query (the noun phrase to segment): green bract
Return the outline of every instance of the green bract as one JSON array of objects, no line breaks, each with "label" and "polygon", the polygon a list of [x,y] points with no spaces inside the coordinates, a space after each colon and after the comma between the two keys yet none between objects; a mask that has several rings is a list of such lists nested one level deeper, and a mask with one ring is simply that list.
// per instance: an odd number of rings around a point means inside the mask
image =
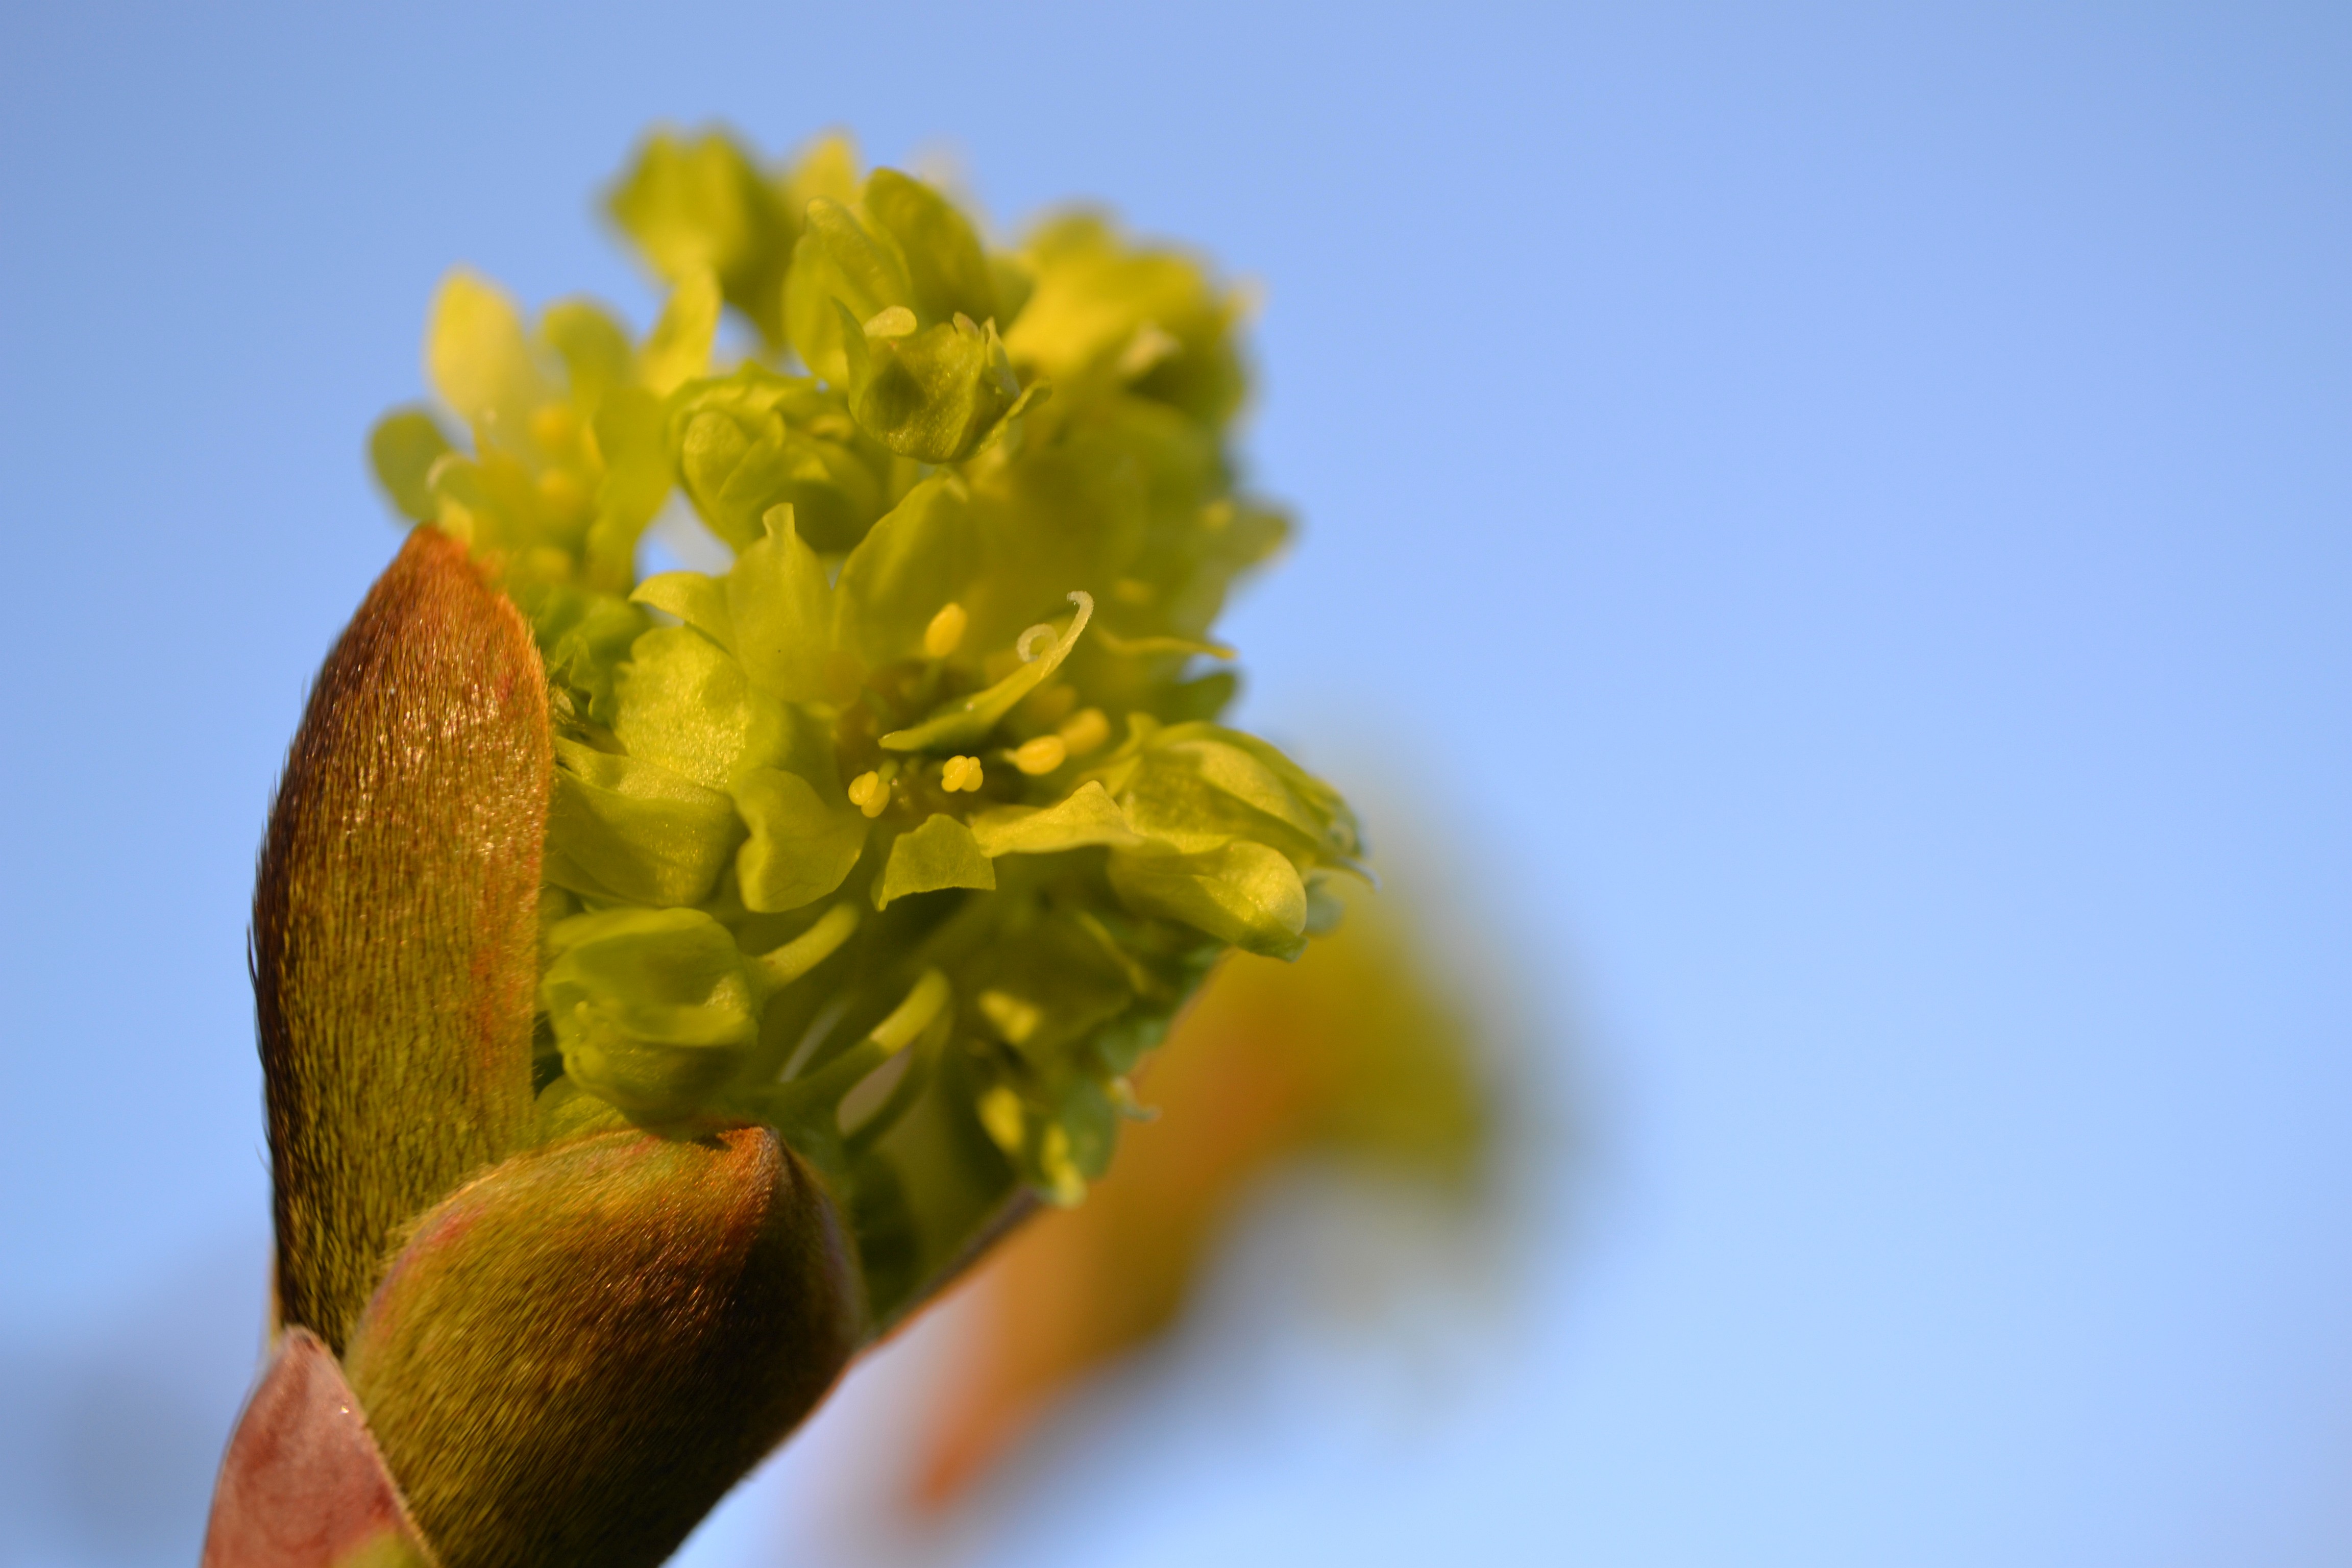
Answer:
[{"label": "green bract", "polygon": [[[1216,723],[1236,681],[1211,630],[1233,582],[1282,542],[1284,518],[1238,492],[1227,426],[1244,395],[1236,298],[1187,255],[1138,245],[1097,216],[1058,217],[1002,250],[940,190],[889,169],[863,177],[838,139],[777,172],[719,136],[652,139],[612,195],[612,215],[674,292],[643,343],[594,305],[561,303],[530,323],[489,285],[457,273],[436,302],[426,357],[440,411],[400,410],[377,426],[371,455],[396,507],[469,542],[529,616],[553,685],[555,773],[544,860],[539,1136],[545,1141],[628,1122],[680,1135],[764,1122],[816,1168],[850,1214],[876,1322],[887,1325],[971,1247],[1021,1188],[1073,1203],[1110,1158],[1130,1074],[1223,951],[1293,957],[1334,906],[1319,883],[1357,865],[1358,829],[1341,798],[1266,743]],[[688,512],[732,555],[725,571],[636,576],[639,537],[665,505]],[[711,363],[723,300],[745,349]]]}]

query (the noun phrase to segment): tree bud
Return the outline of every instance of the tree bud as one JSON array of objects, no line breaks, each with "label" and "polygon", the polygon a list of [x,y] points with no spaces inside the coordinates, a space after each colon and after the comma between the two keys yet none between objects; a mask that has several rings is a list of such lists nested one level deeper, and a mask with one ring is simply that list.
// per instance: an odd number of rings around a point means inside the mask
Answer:
[{"label": "tree bud", "polygon": [[454,541],[420,527],[376,584],[320,669],[273,806],[257,878],[251,950],[273,1168],[279,1312],[339,1351],[402,1226],[475,1170],[501,1159],[526,1137],[531,1114],[530,1038],[536,982],[537,905],[551,760],[544,675],[527,623]]},{"label": "tree bud", "polygon": [[743,1128],[692,1142],[620,1131],[516,1156],[458,1191],[423,1219],[358,1324],[345,1363],[378,1440],[428,1541],[447,1568],[514,1568],[551,1563],[576,1568],[641,1568],[664,1559],[723,1494],[812,1410],[843,1369],[862,1335],[862,1298],[845,1225],[814,1174],[766,1128]]}]

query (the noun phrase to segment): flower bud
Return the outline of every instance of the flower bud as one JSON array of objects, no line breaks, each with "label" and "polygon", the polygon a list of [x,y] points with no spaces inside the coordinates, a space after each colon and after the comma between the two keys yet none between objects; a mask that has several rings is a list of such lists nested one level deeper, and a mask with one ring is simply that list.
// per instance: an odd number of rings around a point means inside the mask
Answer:
[{"label": "flower bud", "polygon": [[745,957],[726,928],[699,910],[624,910],[572,918],[553,927],[547,941],[553,958],[541,990],[570,1078],[643,1121],[669,1122],[688,1116],[735,1072],[744,1053],[759,1037],[759,1001]]},{"label": "flower bud", "polygon": [[759,957],[742,953],[729,930],[705,912],[690,910],[615,910],[573,917],[554,924],[545,938],[550,962],[541,995],[572,1081],[646,1126],[688,1122],[738,1071],[759,1033],[761,1008],[775,989],[797,978],[832,953],[858,924],[856,910],[843,904],[829,911],[792,942]]}]

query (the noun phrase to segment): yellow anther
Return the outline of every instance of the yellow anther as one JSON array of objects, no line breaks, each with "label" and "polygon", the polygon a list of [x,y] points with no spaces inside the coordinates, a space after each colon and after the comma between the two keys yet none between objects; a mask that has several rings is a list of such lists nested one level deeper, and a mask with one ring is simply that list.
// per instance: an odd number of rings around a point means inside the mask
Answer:
[{"label": "yellow anther", "polygon": [[993,1142],[1008,1153],[1019,1152],[1024,1140],[1025,1120],[1022,1104],[1016,1094],[1009,1088],[999,1086],[988,1090],[980,1097],[976,1108],[981,1121]]},{"label": "yellow anther", "polygon": [[1051,1184],[1050,1201],[1058,1206],[1066,1207],[1074,1206],[1082,1201],[1087,1193],[1087,1183],[1076,1165],[1068,1132],[1058,1121],[1045,1126],[1038,1155],[1039,1167]]},{"label": "yellow anther", "polygon": [[1013,754],[1013,764],[1024,774],[1034,776],[1048,773],[1060,767],[1066,759],[1067,746],[1058,734],[1035,737],[1015,749]]},{"label": "yellow anther", "polygon": [[1030,1037],[1044,1019],[1040,1007],[1001,990],[992,989],[982,992],[976,1000],[979,1009],[1008,1044],[1019,1046]]},{"label": "yellow anther", "polygon": [[950,793],[961,791],[977,792],[983,783],[983,773],[981,762],[976,756],[960,755],[949,759],[943,769],[942,788]]},{"label": "yellow anther", "polygon": [[864,323],[863,331],[866,337],[876,339],[895,339],[909,335],[917,331],[919,323],[916,315],[904,306],[890,306],[878,312]]},{"label": "yellow anther", "polygon": [[1105,714],[1098,708],[1087,708],[1072,716],[1059,726],[1058,737],[1063,742],[1068,755],[1084,755],[1099,748],[1110,738],[1111,727]]},{"label": "yellow anther", "polygon": [[961,643],[969,623],[968,613],[957,603],[950,602],[942,607],[929,622],[924,633],[923,646],[926,656],[935,659],[944,658],[952,654]]},{"label": "yellow anther", "polygon": [[877,772],[869,771],[859,775],[848,787],[848,797],[868,819],[878,816],[888,804],[890,792]]}]

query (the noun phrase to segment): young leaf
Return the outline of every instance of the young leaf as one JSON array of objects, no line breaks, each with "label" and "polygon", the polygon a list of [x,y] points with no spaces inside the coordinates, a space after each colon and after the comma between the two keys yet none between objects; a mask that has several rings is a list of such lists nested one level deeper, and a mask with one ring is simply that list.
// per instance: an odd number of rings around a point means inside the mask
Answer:
[{"label": "young leaf", "polygon": [[821,196],[810,202],[785,286],[786,319],[794,347],[813,373],[839,386],[848,374],[844,336],[836,308],[847,310],[854,323],[869,321],[888,308],[911,306],[914,295],[904,258],[887,235],[877,237],[849,206]]},{"label": "young leaf", "polygon": [[1197,855],[1114,851],[1108,861],[1109,883],[1131,910],[1183,921],[1219,940],[1266,956],[1294,958],[1303,949],[1307,907],[1305,886],[1292,862],[1278,850],[1243,838]]},{"label": "young leaf", "polygon": [[557,742],[554,748],[562,764],[554,775],[545,878],[550,884],[590,897],[662,908],[699,903],[716,884],[743,832],[730,797],[656,764],[567,742]]},{"label": "young leaf", "polygon": [[770,512],[763,535],[741,552],[725,580],[726,601],[736,637],[736,651],[753,684],[786,701],[808,701],[825,692],[824,657],[834,647],[835,607],[823,564],[799,535],[790,508]]},{"label": "young leaf", "polygon": [[611,192],[607,208],[657,274],[676,283],[705,268],[716,274],[728,302],[748,315],[771,342],[782,343],[781,288],[799,219],[744,152],[722,132],[686,140],[656,132],[642,145],[635,163]]},{"label": "young leaf", "polygon": [[745,906],[755,911],[772,913],[798,909],[837,889],[859,858],[866,837],[868,820],[836,794],[830,802],[801,774],[779,769],[762,768],[752,770],[736,784],[733,799],[751,835],[737,854],[738,879]]},{"label": "young leaf", "polygon": [[990,858],[1012,853],[1044,854],[1098,844],[1136,848],[1148,841],[1133,828],[1098,781],[1089,781],[1061,801],[1044,808],[1008,806],[980,814],[970,825],[977,843]]},{"label": "young leaf", "polygon": [[679,279],[672,295],[642,351],[642,381],[656,396],[666,396],[690,379],[702,375],[707,371],[721,303],[719,284],[709,270],[695,270]]},{"label": "young leaf", "polygon": [[371,463],[376,478],[397,510],[414,521],[432,521],[438,505],[428,480],[434,465],[451,449],[448,440],[430,414],[417,407],[394,411],[380,420],[371,434],[369,444]]},{"label": "young leaf", "polygon": [[874,901],[877,910],[904,895],[956,888],[988,889],[996,887],[993,867],[968,827],[950,816],[932,815],[917,829],[899,837],[894,844],[883,875],[875,886]]},{"label": "young leaf", "polygon": [[473,273],[458,268],[446,276],[434,302],[426,352],[428,374],[440,398],[471,425],[512,444],[525,439],[531,412],[551,400],[552,389],[530,348],[517,307],[505,293]]},{"label": "young leaf", "polygon": [[997,290],[980,243],[969,222],[943,197],[928,185],[893,170],[877,168],[867,180],[860,204],[876,226],[890,235],[906,261],[914,307],[928,320],[945,322],[960,312],[975,322],[989,322],[998,316]]},{"label": "young leaf", "polygon": [[877,331],[873,321],[861,327],[844,308],[836,308],[852,411],[861,426],[893,451],[929,463],[956,462],[971,455],[1013,408],[1022,391],[992,324],[981,328],[964,315],[916,331]]}]

